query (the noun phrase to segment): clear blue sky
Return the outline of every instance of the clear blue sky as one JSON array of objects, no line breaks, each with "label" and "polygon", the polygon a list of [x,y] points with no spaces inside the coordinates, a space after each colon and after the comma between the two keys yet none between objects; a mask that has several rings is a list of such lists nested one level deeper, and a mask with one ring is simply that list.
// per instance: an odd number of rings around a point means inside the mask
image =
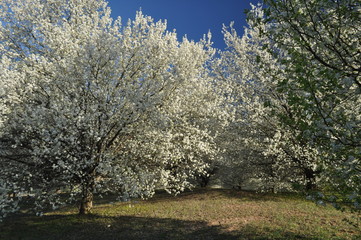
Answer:
[{"label": "clear blue sky", "polygon": [[121,15],[123,24],[130,18],[134,18],[136,11],[141,8],[144,14],[153,17],[156,21],[162,19],[167,19],[168,26],[168,30],[176,29],[179,38],[185,35],[190,39],[197,41],[203,37],[210,30],[212,34],[212,40],[214,43],[214,47],[223,49],[225,46],[223,39],[222,28],[222,24],[229,25],[231,21],[235,21],[235,27],[239,34],[243,34],[243,28],[246,24],[244,10],[250,8],[250,3],[256,4],[259,0],[108,0],[114,18]]}]

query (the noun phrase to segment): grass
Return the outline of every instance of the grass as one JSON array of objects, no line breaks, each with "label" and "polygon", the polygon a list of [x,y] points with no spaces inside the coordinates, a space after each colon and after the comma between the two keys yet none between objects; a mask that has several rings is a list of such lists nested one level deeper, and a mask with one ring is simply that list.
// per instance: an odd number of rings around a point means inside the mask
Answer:
[{"label": "grass", "polygon": [[361,230],[346,223],[343,219],[353,217],[349,214],[337,211],[330,207],[322,207],[306,200],[302,197],[290,194],[261,194],[231,190],[199,190],[192,192],[186,192],[176,197],[164,194],[159,194],[154,198],[147,201],[140,201],[109,203],[100,203],[95,206],[91,215],[78,216],[76,207],[65,208],[55,212],[49,212],[42,217],[28,216],[18,216],[6,219],[0,226],[0,240],[48,239],[85,240],[98,239],[194,239],[255,239],[259,240],[264,239],[309,239],[313,240],[330,239],[361,239]]}]

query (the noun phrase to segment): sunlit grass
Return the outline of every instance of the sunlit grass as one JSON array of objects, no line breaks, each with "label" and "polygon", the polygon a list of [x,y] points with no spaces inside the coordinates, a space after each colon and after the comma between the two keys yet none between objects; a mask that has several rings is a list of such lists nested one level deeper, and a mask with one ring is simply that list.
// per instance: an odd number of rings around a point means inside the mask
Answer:
[{"label": "sunlit grass", "polygon": [[302,197],[290,194],[260,194],[227,190],[200,190],[184,193],[177,197],[161,194],[147,201],[137,201],[112,203],[95,205],[92,214],[88,216],[77,216],[77,208],[67,208],[59,211],[47,213],[44,217],[25,216],[8,219],[1,225],[0,239],[154,239],[306,239],[360,239],[361,234],[360,230],[346,223],[343,219],[353,217],[348,213],[342,213],[330,207],[318,206]]}]

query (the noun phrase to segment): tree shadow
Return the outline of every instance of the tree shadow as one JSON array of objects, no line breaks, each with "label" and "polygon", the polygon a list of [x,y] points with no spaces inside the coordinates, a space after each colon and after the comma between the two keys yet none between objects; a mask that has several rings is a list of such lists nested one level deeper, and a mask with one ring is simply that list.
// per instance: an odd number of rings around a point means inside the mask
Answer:
[{"label": "tree shadow", "polygon": [[30,217],[12,218],[0,224],[0,239],[3,240],[70,240],[124,240],[122,239],[160,240],[164,239],[181,240],[191,239],[198,240],[233,240],[240,239],[275,240],[302,239],[315,240],[320,238],[309,236],[300,235],[283,229],[259,229],[252,226],[248,226],[232,231],[223,227],[218,225],[212,226],[203,221],[189,221],[165,218],[137,217],[130,216],[112,217],[96,215],[88,215],[84,216],[74,215],[51,215],[40,217]]},{"label": "tree shadow", "polygon": [[41,240],[56,239],[77,240],[91,240],[100,239],[104,240],[131,239],[142,239],[146,240],[155,239],[215,239],[239,239],[236,234],[227,232],[219,226],[209,226],[206,222],[196,221],[186,221],[173,219],[123,216],[119,217],[108,217],[96,215],[79,216],[77,215],[51,215],[53,216],[16,218],[0,224],[0,240],[30,240],[34,239]]}]

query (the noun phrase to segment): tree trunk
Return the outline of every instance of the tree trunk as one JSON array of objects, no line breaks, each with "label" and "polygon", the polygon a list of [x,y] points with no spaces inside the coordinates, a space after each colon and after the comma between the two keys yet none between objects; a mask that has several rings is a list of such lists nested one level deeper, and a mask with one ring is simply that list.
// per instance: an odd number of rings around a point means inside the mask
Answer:
[{"label": "tree trunk", "polygon": [[312,169],[306,168],[305,167],[304,172],[306,180],[306,191],[315,190],[317,186],[316,185],[316,177],[315,173]]},{"label": "tree trunk", "polygon": [[200,187],[204,188],[208,185],[210,177],[208,176],[203,175],[199,177],[200,181]]},{"label": "tree trunk", "polygon": [[94,185],[94,181],[89,182],[91,183],[84,183],[82,192],[82,196],[79,209],[79,215],[84,215],[90,212],[93,206],[93,195]]}]

